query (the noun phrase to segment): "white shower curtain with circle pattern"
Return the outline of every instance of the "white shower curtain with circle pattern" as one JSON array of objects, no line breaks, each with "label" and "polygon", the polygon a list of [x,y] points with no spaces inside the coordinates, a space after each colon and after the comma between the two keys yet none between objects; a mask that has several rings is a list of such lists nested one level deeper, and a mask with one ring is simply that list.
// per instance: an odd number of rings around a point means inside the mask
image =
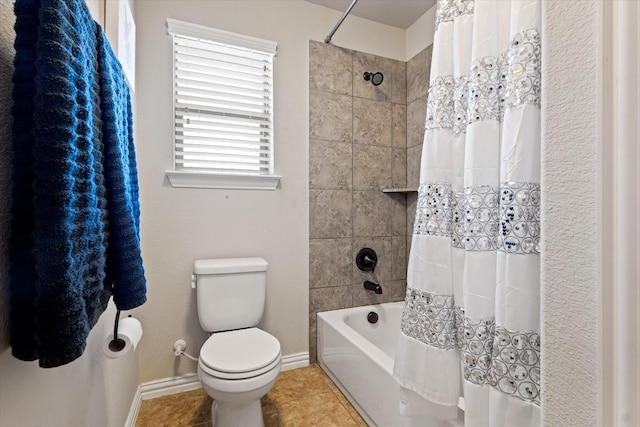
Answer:
[{"label": "white shower curtain with circle pattern", "polygon": [[465,426],[519,427],[540,426],[540,246],[540,80],[541,36],[539,0],[438,0],[438,6],[417,206],[407,276],[407,290],[393,375],[401,385],[401,411],[406,415],[428,414],[444,419],[457,417],[459,397],[464,397]]}]

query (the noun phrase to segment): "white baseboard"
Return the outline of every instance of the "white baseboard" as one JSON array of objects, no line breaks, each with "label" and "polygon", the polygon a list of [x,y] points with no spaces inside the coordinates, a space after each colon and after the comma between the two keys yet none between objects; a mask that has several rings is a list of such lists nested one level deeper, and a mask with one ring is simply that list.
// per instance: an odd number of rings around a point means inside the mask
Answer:
[{"label": "white baseboard", "polygon": [[175,377],[170,377],[145,383],[140,386],[141,390],[141,399],[146,400],[167,395],[193,390],[201,387],[201,386],[197,373],[189,373],[184,375]]},{"label": "white baseboard", "polygon": [[135,427],[138,417],[138,413],[143,400],[153,399],[155,397],[165,396],[169,394],[180,393],[184,391],[194,390],[200,387],[200,381],[197,374],[186,374],[178,377],[174,377],[164,378],[139,385],[134,396],[129,409],[129,415],[124,425],[126,427]]},{"label": "white baseboard", "polygon": [[127,419],[126,419],[124,427],[135,427],[136,422],[142,401],[141,396],[141,384],[137,388],[132,401]]},{"label": "white baseboard", "polygon": [[139,385],[134,396],[127,419],[125,423],[125,427],[135,427],[136,420],[143,400],[153,399],[152,398],[193,390],[201,386],[197,374],[192,373],[177,377],[170,377],[145,383]]},{"label": "white baseboard", "polygon": [[[177,393],[193,390],[201,387],[197,373],[190,373],[176,377],[170,377],[152,381],[139,385],[134,396],[126,422],[124,427],[134,427],[142,401],[154,398]],[[302,352],[293,354],[282,356],[282,371],[304,367],[309,365],[309,352]]]},{"label": "white baseboard", "polygon": [[282,356],[282,366],[281,370],[284,371],[304,367],[309,365],[309,352],[301,352],[298,353]]}]

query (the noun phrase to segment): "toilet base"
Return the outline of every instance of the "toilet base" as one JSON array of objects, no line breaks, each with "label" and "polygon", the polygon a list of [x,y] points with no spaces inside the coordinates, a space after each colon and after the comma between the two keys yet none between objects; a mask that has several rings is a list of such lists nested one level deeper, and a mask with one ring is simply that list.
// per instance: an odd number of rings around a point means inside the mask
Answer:
[{"label": "toilet base", "polygon": [[260,399],[259,399],[244,405],[230,404],[213,400],[212,408],[213,427],[264,427],[264,423]]}]

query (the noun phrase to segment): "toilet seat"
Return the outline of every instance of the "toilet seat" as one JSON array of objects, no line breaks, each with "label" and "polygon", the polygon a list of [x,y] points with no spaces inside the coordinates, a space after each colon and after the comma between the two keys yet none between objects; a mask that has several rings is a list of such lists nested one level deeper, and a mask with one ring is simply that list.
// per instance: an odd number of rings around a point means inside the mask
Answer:
[{"label": "toilet seat", "polygon": [[245,329],[215,333],[204,343],[200,352],[199,363],[203,371],[212,376],[223,379],[245,379],[260,375],[271,370],[280,363],[281,353],[280,343],[275,337],[257,328]]}]

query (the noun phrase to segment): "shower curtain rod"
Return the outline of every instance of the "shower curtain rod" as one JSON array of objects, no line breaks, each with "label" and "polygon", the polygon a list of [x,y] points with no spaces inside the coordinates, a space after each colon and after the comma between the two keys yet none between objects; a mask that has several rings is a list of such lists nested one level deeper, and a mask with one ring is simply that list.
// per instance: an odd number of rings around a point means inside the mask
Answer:
[{"label": "shower curtain rod", "polygon": [[331,42],[332,37],[347,16],[350,12],[357,2],[359,0],[353,0],[352,2],[335,26],[328,36],[325,38],[324,42],[328,44],[329,43]]}]

